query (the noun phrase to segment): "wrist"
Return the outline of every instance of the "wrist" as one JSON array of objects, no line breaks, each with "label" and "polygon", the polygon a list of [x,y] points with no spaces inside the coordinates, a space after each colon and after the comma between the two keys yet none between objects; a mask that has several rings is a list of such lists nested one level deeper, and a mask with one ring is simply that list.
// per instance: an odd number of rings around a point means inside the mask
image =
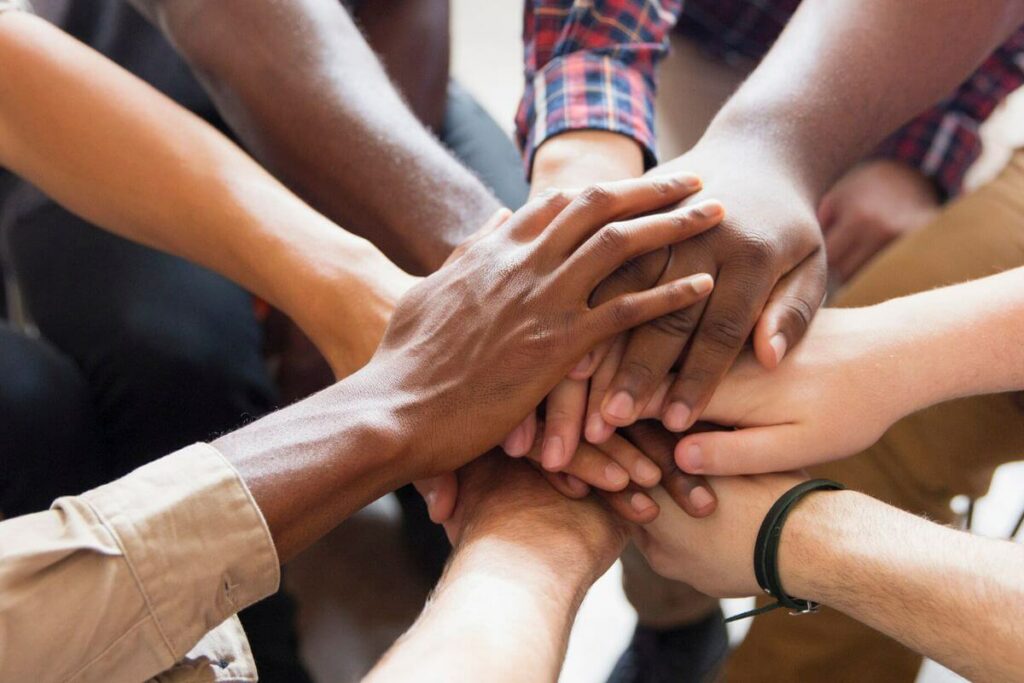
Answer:
[{"label": "wrist", "polygon": [[[584,554],[577,555],[568,563],[561,554],[542,549],[535,544],[520,542],[496,535],[480,535],[461,539],[454,548],[448,574],[452,576],[471,576],[478,580],[503,585],[516,592],[520,591],[540,601],[541,605],[558,605],[561,611],[574,612],[597,577],[597,569],[592,562],[580,562],[579,557],[588,557]],[[554,548],[557,542],[548,539],[547,547]]]},{"label": "wrist", "polygon": [[638,142],[626,136],[606,131],[583,130],[564,133],[547,140],[536,150],[532,171],[531,194],[535,194],[551,188],[567,189],[585,186],[589,184],[638,177],[644,173],[643,149]]},{"label": "wrist", "polygon": [[856,509],[864,504],[868,497],[855,491],[817,491],[799,502],[790,514],[783,527],[779,543],[778,563],[780,580],[787,594],[802,599],[833,606],[843,593],[842,568],[847,558],[851,538],[850,529],[851,520],[856,518]]}]

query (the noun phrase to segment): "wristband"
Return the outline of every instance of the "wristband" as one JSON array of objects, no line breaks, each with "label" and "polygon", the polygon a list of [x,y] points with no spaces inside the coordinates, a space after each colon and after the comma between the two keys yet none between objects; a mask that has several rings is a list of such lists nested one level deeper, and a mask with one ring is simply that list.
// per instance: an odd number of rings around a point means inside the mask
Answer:
[{"label": "wristband", "polygon": [[732,616],[724,621],[729,622],[758,615],[782,607],[790,609],[790,614],[805,614],[817,611],[819,605],[811,601],[796,598],[786,593],[782,586],[778,570],[778,548],[784,523],[793,507],[807,494],[821,490],[843,490],[844,486],[834,481],[822,479],[817,479],[804,482],[795,486],[782,495],[769,510],[760,527],[755,544],[754,555],[754,573],[759,585],[765,593],[775,598],[776,603]]}]

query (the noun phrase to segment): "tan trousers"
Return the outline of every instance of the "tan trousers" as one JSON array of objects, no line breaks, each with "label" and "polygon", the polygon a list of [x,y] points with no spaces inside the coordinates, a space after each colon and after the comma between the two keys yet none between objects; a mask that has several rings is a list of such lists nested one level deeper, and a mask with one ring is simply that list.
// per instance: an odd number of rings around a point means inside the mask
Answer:
[{"label": "tan trousers", "polygon": [[[958,493],[976,497],[985,493],[995,466],[1024,457],[1024,402],[1020,393],[969,398],[940,405],[908,417],[893,426],[876,445],[858,456],[820,468],[813,474],[835,479],[896,506],[943,521],[951,521],[950,499]],[[995,180],[949,206],[934,223],[900,241],[877,257],[829,305],[859,306],[1024,265],[1024,153],[1022,149]],[[792,617],[780,611],[755,618],[748,636],[725,667],[724,678],[729,681],[914,681],[922,658],[888,638],[836,612],[827,609],[814,616]],[[642,623],[658,627],[687,622],[707,610],[708,603],[688,587],[656,576],[633,551],[624,556],[624,588]],[[718,97],[722,83],[701,84],[705,78],[729,78],[728,72],[705,70],[694,50],[684,46],[676,54],[676,67],[699,67],[700,74],[687,70],[688,82],[681,94],[676,83],[662,81],[678,99],[692,101],[701,96]],[[692,143],[696,136],[684,134],[675,137]],[[733,69],[733,86],[743,77]],[[670,104],[686,107],[684,100]]]}]

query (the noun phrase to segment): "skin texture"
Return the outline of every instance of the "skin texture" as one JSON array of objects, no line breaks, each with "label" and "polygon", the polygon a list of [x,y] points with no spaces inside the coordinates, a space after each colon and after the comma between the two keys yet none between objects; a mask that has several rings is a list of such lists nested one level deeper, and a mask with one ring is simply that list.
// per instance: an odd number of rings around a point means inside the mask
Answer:
[{"label": "skin texture", "polygon": [[872,445],[897,419],[931,405],[964,396],[1024,389],[1024,350],[1019,342],[1024,334],[1024,267],[996,275],[897,299],[862,309],[826,309],[814,321],[804,342],[773,372],[764,371],[750,355],[742,359],[718,389],[705,416],[719,424],[737,426],[739,430],[688,435],[676,446],[676,462],[688,472],[720,475],[767,472],[804,467],[848,456]]},{"label": "skin texture", "polygon": [[364,0],[356,4],[354,16],[368,43],[378,56],[395,86],[418,119],[432,131],[440,132],[444,120],[449,72],[450,34],[449,27],[450,9],[448,0]]},{"label": "skin texture", "polygon": [[818,219],[823,230],[830,274],[840,283],[848,280],[868,261],[891,242],[903,235],[921,228],[939,214],[939,197],[934,185],[920,171],[901,162],[882,159],[873,159],[862,162],[850,170],[826,193],[818,207]]},{"label": "skin texture", "polygon": [[461,495],[457,510],[445,526],[454,547],[448,568],[419,620],[390,650],[366,680],[371,681],[431,680],[444,681],[557,681],[573,620],[587,588],[616,560],[627,539],[626,528],[593,498],[574,502],[554,492],[530,466],[492,453],[469,464],[459,472]]},{"label": "skin texture", "polygon": [[[779,549],[779,575],[785,590],[792,595],[823,603],[865,623],[972,680],[998,681],[1019,679],[1024,673],[1020,625],[1024,615],[1024,590],[1019,579],[1024,568],[1024,548],[1010,542],[978,537],[937,525],[853,491],[812,493],[795,506],[783,528]],[[759,525],[773,502],[800,479],[798,475],[778,474],[711,479],[721,501],[717,513],[700,521],[668,507],[655,522],[640,529],[635,539],[656,571],[672,578],[694,583],[700,589],[719,596],[753,595],[759,593],[752,566],[753,547]]]},{"label": "skin texture", "polygon": [[691,193],[696,179],[682,175],[656,181],[636,180],[584,190],[574,200],[560,192],[539,198],[504,222],[496,220],[447,266],[412,288],[400,302],[379,349],[368,366],[333,387],[218,440],[215,445],[235,463],[265,516],[281,558],[290,558],[360,507],[402,484],[452,471],[497,445],[590,348],[617,333],[702,299],[710,292],[711,278],[700,275],[591,307],[589,300],[597,284],[627,259],[668,244],[687,230],[670,214],[635,219]]},{"label": "skin texture", "polygon": [[[474,175],[462,167],[419,122],[390,83],[386,73],[347,12],[337,0],[134,0],[134,4],[161,28],[196,73],[227,122],[257,159],[322,213],[375,243],[388,257],[410,272],[422,274],[438,268],[455,248],[500,207],[498,202]],[[267,98],[268,83],[275,95]]]},{"label": "skin texture", "polygon": [[5,13],[0,21],[0,164],[34,183],[68,209],[121,236],[187,258],[231,278],[294,317],[341,376],[363,365],[375,350],[396,301],[417,281],[390,262],[370,242],[345,232],[298,199],[221,134],[123,70],[39,18],[22,13]]},{"label": "skin texture", "polygon": [[[704,190],[689,200],[714,195],[729,211],[720,227],[674,248],[662,276],[670,278],[695,270],[716,272],[721,283],[706,305],[656,322],[632,333],[616,376],[602,402],[602,418],[610,425],[623,426],[638,418],[665,374],[679,361],[679,370],[661,417],[669,430],[684,431],[700,416],[717,385],[752,334],[756,356],[765,367],[774,367],[803,335],[825,292],[824,250],[816,209],[828,186],[892,130],[958,84],[1024,17],[1024,2],[995,2],[979,7],[922,0],[902,3],[873,0],[866,2],[803,2],[763,62],[717,115],[696,147],[653,172],[682,167],[696,170],[704,180]],[[863,106],[848,107],[852,99]]]}]

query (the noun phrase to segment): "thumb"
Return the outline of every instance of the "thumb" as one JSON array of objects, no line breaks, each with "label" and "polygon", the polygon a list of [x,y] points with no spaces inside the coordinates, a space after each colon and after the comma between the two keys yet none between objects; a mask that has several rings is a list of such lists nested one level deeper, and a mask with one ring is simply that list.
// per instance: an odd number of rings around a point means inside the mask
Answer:
[{"label": "thumb", "polygon": [[443,524],[450,519],[454,511],[457,501],[458,486],[456,474],[451,472],[434,477],[413,482],[415,487],[426,503],[431,521],[437,524]]},{"label": "thumb", "polygon": [[722,476],[744,474],[756,474],[791,470],[815,463],[814,459],[800,440],[800,429],[796,425],[784,424],[772,426],[746,428],[733,431],[715,431],[692,434],[685,437],[675,446],[675,460],[680,469],[691,474],[705,474]]}]

